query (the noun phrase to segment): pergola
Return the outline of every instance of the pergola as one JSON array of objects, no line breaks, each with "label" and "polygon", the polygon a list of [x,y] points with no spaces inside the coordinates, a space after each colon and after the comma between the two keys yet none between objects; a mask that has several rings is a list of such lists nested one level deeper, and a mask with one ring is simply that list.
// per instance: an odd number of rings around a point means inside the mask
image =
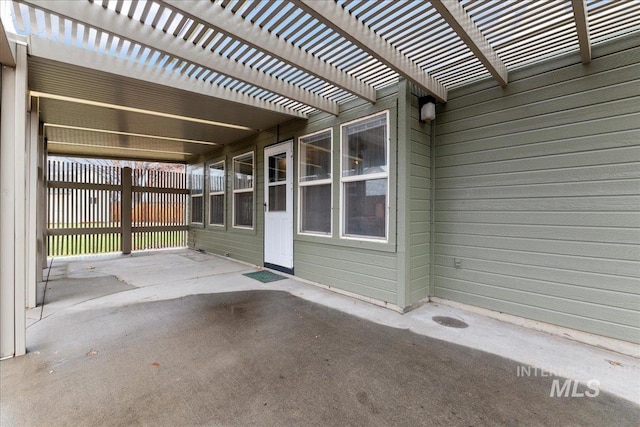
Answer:
[{"label": "pergola", "polygon": [[626,40],[640,35],[640,0],[440,0],[422,1],[312,0],[1,0],[0,60],[2,64],[0,174],[0,358],[25,354],[24,300],[33,302],[38,264],[37,223],[43,212],[43,158],[49,154],[191,163],[222,145],[231,144],[293,120],[303,120],[317,113],[337,115],[354,99],[376,104],[377,91],[401,81],[410,83],[412,93],[446,104],[449,91],[484,80],[508,95],[511,71],[574,53],[573,64],[578,64],[577,52],[588,71],[592,47],[626,35]]},{"label": "pergola", "polygon": [[[410,81],[416,89],[446,103],[448,90],[491,77],[504,87],[509,84],[509,71],[579,49],[584,64],[591,60],[591,45],[640,30],[640,2],[600,0],[513,0],[371,1],[349,0],[332,1],[124,0],[81,1],[21,0],[11,2],[9,9],[16,31],[28,40],[28,85],[31,98],[37,98],[50,154],[108,156],[182,162],[212,150],[212,145],[227,144],[294,118],[305,118],[317,110],[337,114],[342,103],[356,97],[375,103],[376,90],[402,79]],[[2,30],[3,64],[13,66],[17,62]]]}]

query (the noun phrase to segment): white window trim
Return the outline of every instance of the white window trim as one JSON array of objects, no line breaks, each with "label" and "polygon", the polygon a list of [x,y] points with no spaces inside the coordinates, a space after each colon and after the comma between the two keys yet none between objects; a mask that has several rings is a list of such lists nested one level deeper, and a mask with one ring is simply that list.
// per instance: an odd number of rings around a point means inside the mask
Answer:
[{"label": "white window trim", "polygon": [[[389,243],[390,215],[390,208],[389,204],[390,192],[390,147],[391,143],[390,138],[390,126],[389,111],[387,111],[377,113],[347,122],[340,125],[340,167],[339,171],[340,181],[340,213],[339,218],[340,234],[339,239],[357,241],[365,241],[379,243]],[[355,175],[343,177],[344,139],[344,128],[355,123],[371,119],[382,115],[386,115],[386,147],[387,171],[382,173]],[[350,235],[345,233],[344,229],[345,225],[344,192],[344,183],[373,180],[374,179],[387,179],[387,184],[385,204],[386,208],[385,219],[385,237],[364,236]]]},{"label": "white window trim", "polygon": [[[334,143],[333,134],[333,128],[329,128],[301,136],[298,139],[298,216],[298,221],[297,234],[301,235],[310,236],[329,238],[333,237],[333,179],[334,175],[333,166],[333,147]],[[331,189],[330,225],[330,229],[328,233],[304,231],[302,229],[302,195],[301,197],[303,187],[322,185],[326,185],[329,184]],[[301,173],[302,172],[301,163],[302,159],[301,152],[302,139],[327,132],[330,131],[331,148],[329,169],[331,173],[331,178],[326,179],[301,182]]]},{"label": "white window trim", "polygon": [[[254,151],[249,151],[232,158],[232,194],[233,192],[232,201],[232,227],[238,229],[252,230],[255,228],[256,214],[255,203],[256,205],[255,194],[256,164]],[[249,192],[253,192],[252,226],[236,225],[236,218],[235,214],[236,210],[235,194],[243,193],[247,193]],[[248,156],[251,155],[252,163],[252,182],[251,188],[245,189],[236,189],[235,186],[236,178],[235,163],[236,159]]]},{"label": "white window trim", "polygon": [[[226,214],[226,199],[225,195],[227,186],[226,181],[227,180],[225,159],[219,161],[208,164],[207,168],[208,175],[209,195],[208,204],[212,203],[211,202],[211,196],[223,195],[223,220],[222,224],[212,223],[211,216],[211,208],[209,205],[208,214],[208,225],[214,227],[225,227],[226,221],[227,221]],[[216,166],[222,164],[222,169],[224,178],[223,183],[223,191],[211,191],[211,176],[210,171],[212,166]]]},{"label": "white window trim", "polygon": [[[203,181],[203,186],[201,194],[192,194],[193,189],[189,188],[190,193],[189,218],[189,225],[204,225],[205,218],[204,211],[205,206],[204,205],[204,172],[205,172],[204,168],[205,164],[200,164],[198,165],[192,165],[196,168],[202,167]],[[202,204],[201,202],[202,210],[202,218],[203,218],[202,222],[195,222],[191,219],[193,219],[193,198],[202,198]],[[193,181],[190,181],[190,185],[191,186]],[[191,180],[191,176],[188,177]],[[188,174],[192,175],[191,173]]]}]

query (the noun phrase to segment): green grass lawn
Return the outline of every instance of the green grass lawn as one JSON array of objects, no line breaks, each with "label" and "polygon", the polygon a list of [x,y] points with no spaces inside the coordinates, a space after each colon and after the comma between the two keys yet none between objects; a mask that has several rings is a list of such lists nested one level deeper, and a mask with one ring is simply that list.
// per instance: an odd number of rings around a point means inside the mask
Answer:
[{"label": "green grass lawn", "polygon": [[[118,233],[110,233],[106,234],[75,235],[67,236],[48,236],[48,257],[64,256],[93,254],[117,252],[121,252],[121,235]],[[157,232],[145,232],[133,233],[132,238],[132,250],[141,250],[180,247],[186,246],[186,231],[159,231]]]}]

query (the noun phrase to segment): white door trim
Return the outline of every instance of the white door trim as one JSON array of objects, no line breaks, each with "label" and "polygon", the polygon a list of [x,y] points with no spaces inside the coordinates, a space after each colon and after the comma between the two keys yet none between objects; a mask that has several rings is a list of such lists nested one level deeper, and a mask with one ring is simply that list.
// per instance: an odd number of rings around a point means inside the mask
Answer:
[{"label": "white door trim", "polygon": [[[269,146],[264,148],[264,251],[264,262],[265,266],[293,274],[293,235],[294,231],[293,216],[293,198],[294,194],[293,181],[293,138],[284,142]],[[285,181],[270,182],[269,168],[270,166],[269,157],[285,154],[286,176]],[[286,195],[285,210],[273,211],[270,206],[269,193],[270,187],[284,186]]]}]

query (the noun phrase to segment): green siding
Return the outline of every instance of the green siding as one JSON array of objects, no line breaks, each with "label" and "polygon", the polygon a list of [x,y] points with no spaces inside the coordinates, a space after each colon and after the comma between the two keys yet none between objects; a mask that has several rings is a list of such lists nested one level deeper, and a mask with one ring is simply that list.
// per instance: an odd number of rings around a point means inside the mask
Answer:
[{"label": "green siding", "polygon": [[[227,227],[190,227],[190,242],[196,247],[259,265],[263,264],[263,147],[294,137],[297,145],[298,136],[329,128],[333,129],[333,236],[325,237],[294,234],[294,267],[296,276],[406,308],[430,295],[628,341],[640,341],[640,215],[640,40],[625,39],[595,48],[593,62],[584,67],[576,54],[510,73],[510,84],[504,88],[489,80],[451,91],[435,122],[436,146],[432,147],[432,125],[418,122],[418,100],[405,81],[379,91],[376,105],[356,100],[344,104],[338,117],[319,112],[306,120],[294,120],[203,157],[200,161],[225,159],[228,172],[232,157],[254,149],[256,162],[255,230],[232,229],[231,191],[227,191]],[[391,155],[388,243],[340,239],[340,124],[383,111],[389,111]],[[297,189],[296,185],[294,222],[297,230]],[[462,260],[461,268],[455,268],[454,259]]]},{"label": "green siding", "polygon": [[299,241],[295,241],[295,272],[297,276],[323,284],[383,301],[397,303],[397,261],[395,252],[382,253],[374,250],[356,250],[344,247],[332,247],[322,243]]},{"label": "green siding", "polygon": [[430,255],[431,175],[431,125],[427,123],[422,123],[418,120],[419,114],[418,107],[418,97],[411,94],[409,99],[410,109],[410,137],[409,144],[410,148],[409,165],[410,176],[409,183],[409,207],[410,211],[408,231],[409,235],[409,268],[408,305],[413,304],[427,297],[429,293]]},{"label": "green siding", "polygon": [[[398,235],[400,226],[396,224],[396,182],[400,179],[398,168],[394,166],[398,155],[398,139],[400,134],[398,116],[398,87],[389,87],[379,92],[375,106],[357,99],[343,106],[338,117],[322,113],[312,116],[306,125],[296,132],[296,137],[329,128],[333,128],[333,235],[329,237],[319,237],[295,234],[294,239],[294,270],[296,276],[336,288],[404,307],[404,297],[401,287],[405,284],[397,278],[404,263],[396,242],[402,240]],[[390,127],[389,131],[391,156],[389,207],[389,243],[367,242],[339,238],[340,207],[340,124],[371,115],[385,110],[389,111]],[[297,200],[296,202],[296,222],[297,220]]]},{"label": "green siding", "polygon": [[[509,86],[505,88],[486,82],[452,91],[436,121],[435,242],[434,271],[436,296],[567,327],[634,342],[640,341],[640,215],[640,40],[628,39],[594,48],[594,62],[584,67],[576,55],[511,73]],[[454,268],[454,258],[462,261],[461,268]]]},{"label": "green siding", "polygon": [[[307,120],[293,120],[268,131],[264,131],[244,141],[219,149],[199,160],[215,162],[225,157],[227,170],[226,227],[190,227],[190,243],[194,247],[218,254],[228,253],[230,257],[258,265],[263,265],[263,245],[264,227],[262,210],[264,182],[263,171],[263,151],[266,146],[294,137],[294,185],[294,226],[297,231],[297,137],[329,128],[333,128],[333,236],[323,237],[294,234],[294,271],[296,276],[325,285],[397,305],[404,304],[404,295],[399,289],[398,273],[401,269],[396,243],[397,239],[396,194],[397,177],[398,103],[397,87],[389,87],[379,91],[376,104],[355,100],[344,104],[338,117],[323,113],[314,114]],[[389,210],[389,238],[387,243],[372,242],[343,239],[339,238],[340,174],[340,124],[374,114],[389,110],[391,155]],[[231,227],[232,216],[230,171],[232,158],[249,150],[255,150],[256,176],[255,202],[256,214],[254,230],[241,230]]]},{"label": "green siding", "polygon": [[[189,232],[189,243],[191,247],[222,255],[229,254],[230,257],[256,265],[263,265],[263,246],[264,220],[262,207],[264,200],[263,187],[264,175],[263,148],[276,142],[276,131],[265,131],[234,145],[223,147],[200,159],[200,162],[213,163],[224,159],[227,177],[225,199],[225,227],[207,226],[191,226]],[[232,158],[250,151],[254,151],[255,173],[254,204],[254,226],[253,230],[237,228],[233,227],[232,186]],[[209,203],[207,191],[208,187],[205,193],[205,221],[208,221],[208,213]],[[205,174],[209,173],[205,168]]]}]

